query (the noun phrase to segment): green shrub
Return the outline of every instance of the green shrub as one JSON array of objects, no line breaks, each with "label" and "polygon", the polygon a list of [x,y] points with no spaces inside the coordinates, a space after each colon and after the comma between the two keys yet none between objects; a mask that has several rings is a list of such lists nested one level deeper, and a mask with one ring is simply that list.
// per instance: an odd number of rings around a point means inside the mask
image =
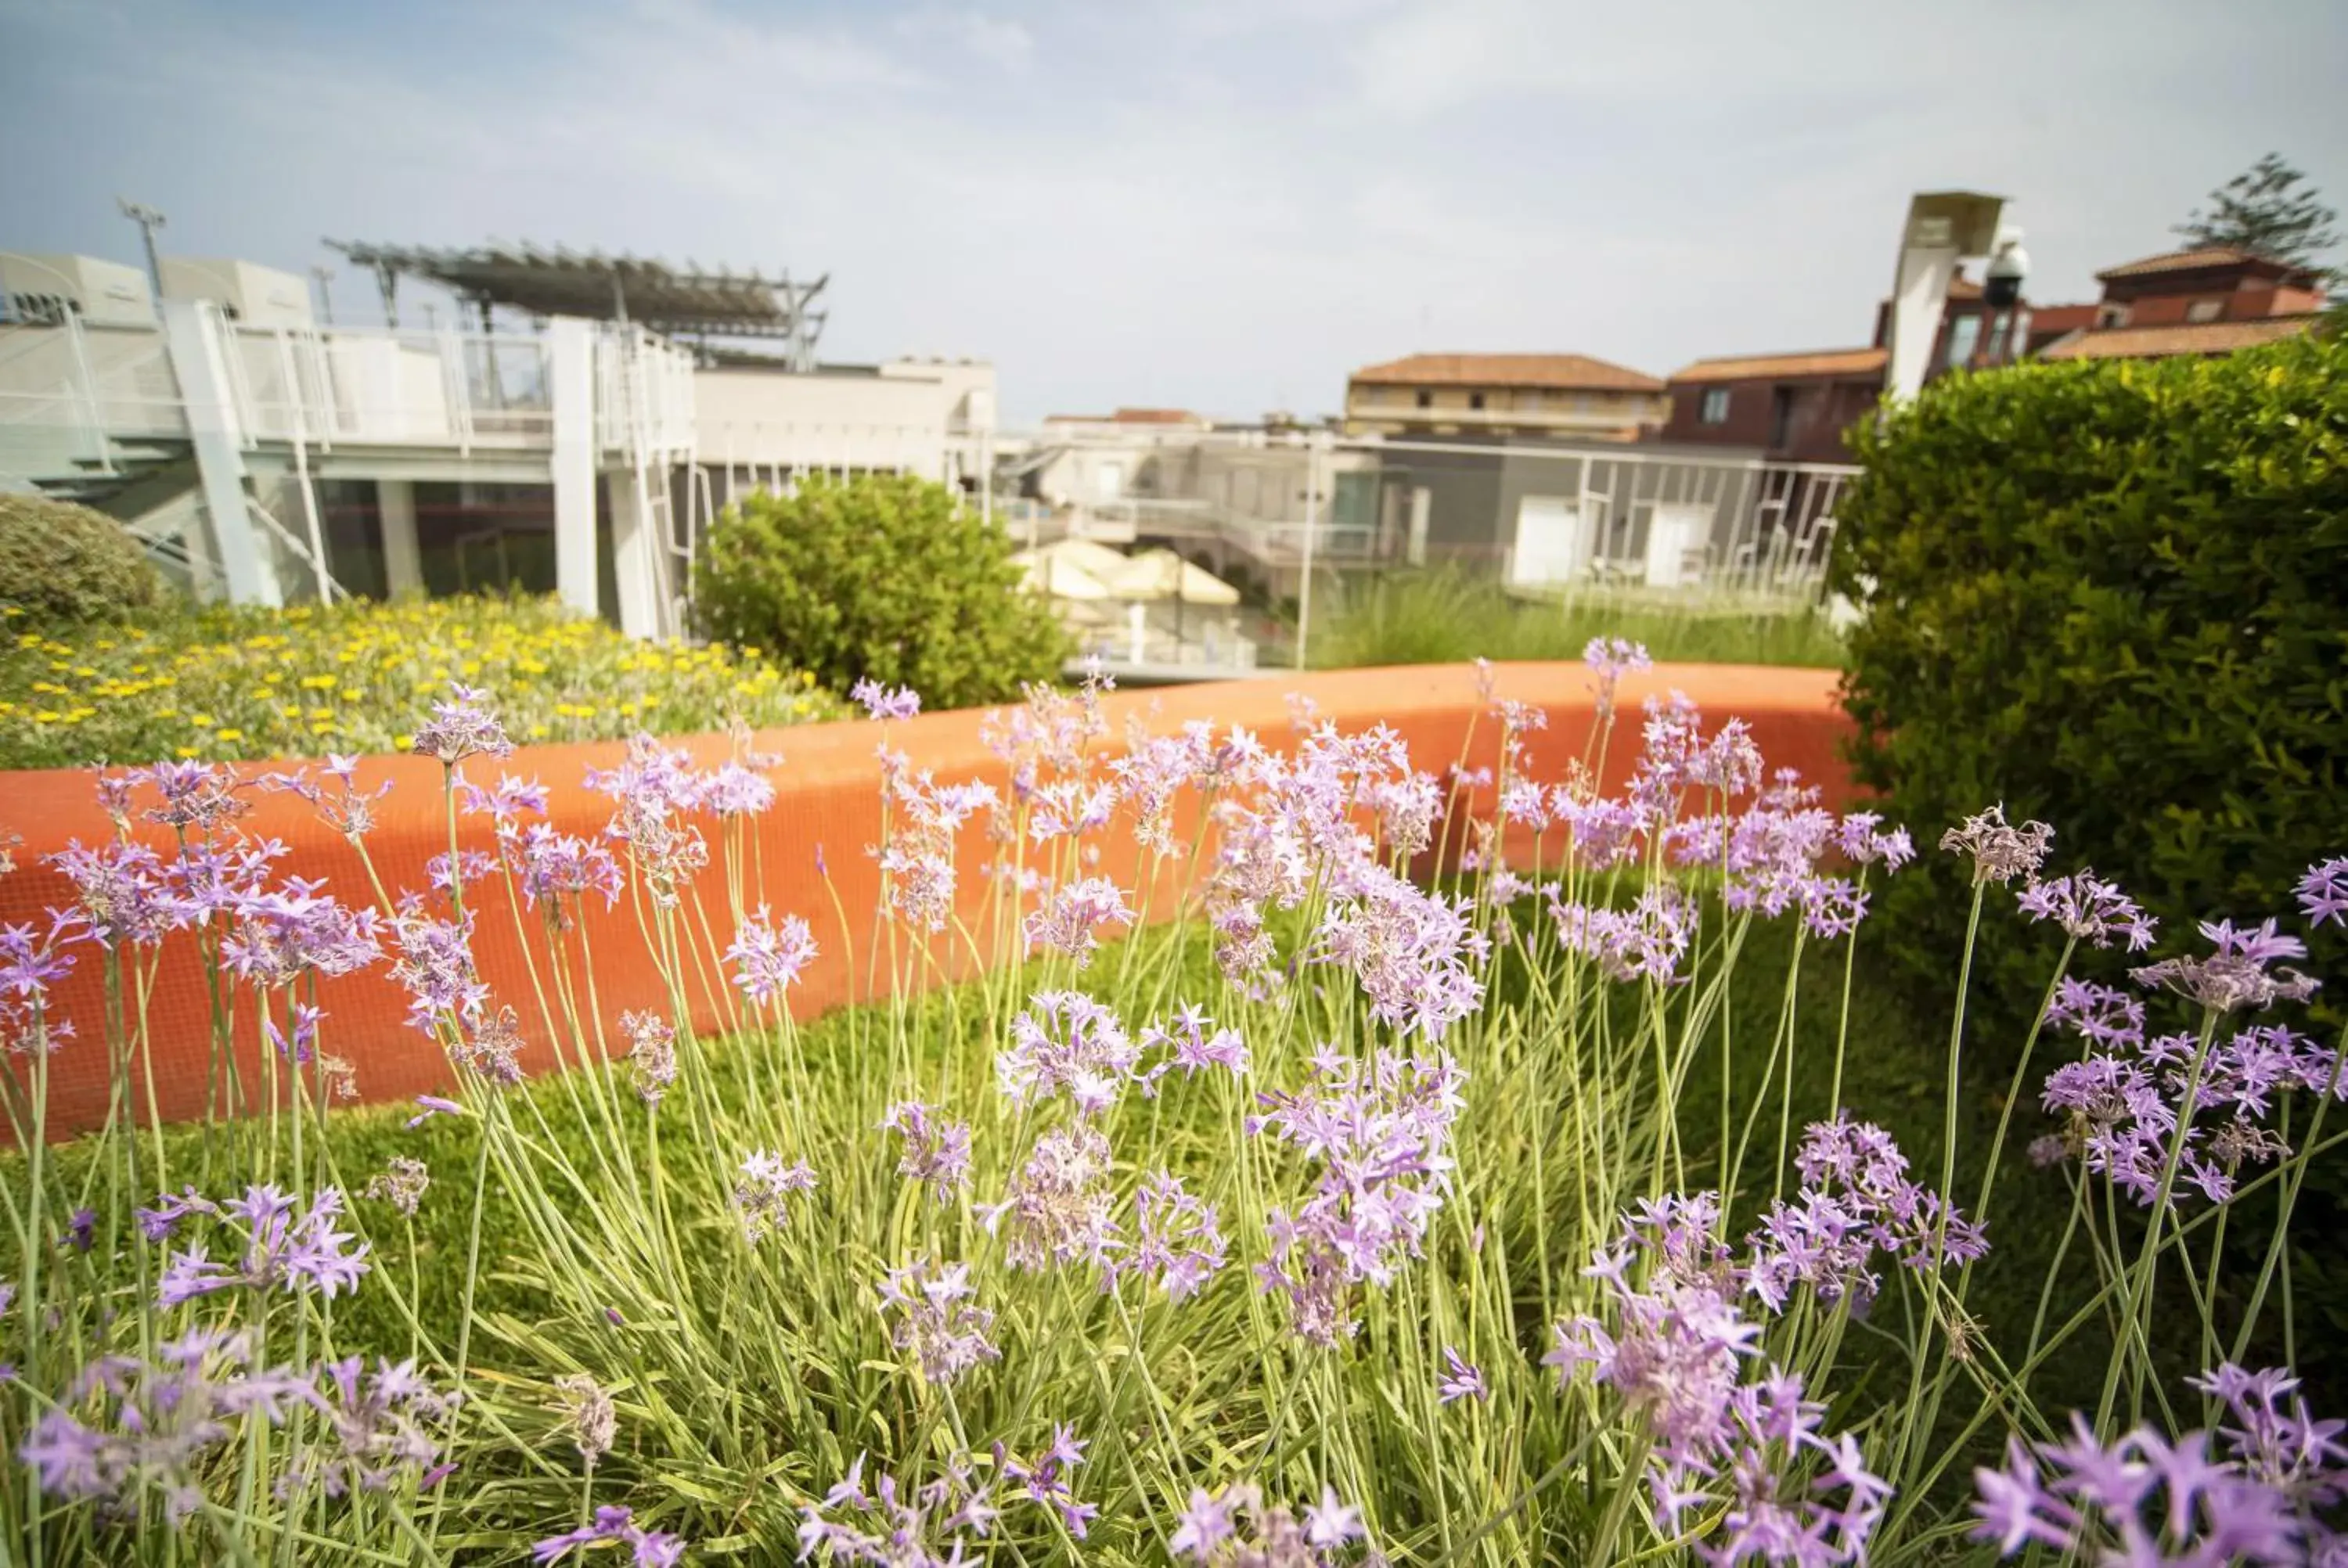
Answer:
[{"label": "green shrub", "polygon": [[[1949,380],[1854,442],[1864,470],[1841,508],[1837,586],[1868,600],[1869,615],[1850,634],[1846,705],[1857,722],[1856,771],[1928,847],[1947,825],[1991,803],[2055,825],[2054,866],[2091,864],[2161,917],[2168,943],[2198,946],[2192,921],[2295,917],[2291,886],[2309,863],[2348,849],[2348,343],[2305,338],[2221,359],[2045,364]],[[1881,892],[1879,919],[1917,979],[1944,979],[1965,922],[1964,864],[1931,854]],[[2008,1020],[2034,1007],[2059,936],[2042,927],[2035,947],[1990,920],[1976,972],[1975,999]],[[2348,978],[2328,932],[2311,943],[2335,1004]],[[2323,1315],[2348,1327],[2348,1289],[2332,1288]],[[2118,963],[2101,957],[2097,978],[2117,979]]]},{"label": "green shrub", "polygon": [[[1846,703],[1859,727],[1854,755],[1861,782],[1885,792],[1920,836],[2001,799],[2010,815],[2054,823],[2060,863],[2091,862],[2169,922],[2284,914],[2292,883],[2310,862],[2348,847],[2348,343],[2300,340],[2223,359],[2044,365],[1951,380],[1855,443],[1865,470],[1843,507],[1835,575],[1847,592],[1873,582],[1869,617],[1850,633]],[[1886,896],[1886,916],[1925,943],[1923,961],[1944,968],[1945,938],[1962,929],[1961,866],[1947,860]]]},{"label": "green shrub", "polygon": [[0,494],[0,608],[11,620],[43,626],[121,620],[155,609],[166,600],[168,586],[138,544],[118,520],[83,506],[29,495]]},{"label": "green shrub", "polygon": [[1008,536],[936,483],[911,477],[875,475],[843,482],[806,480],[791,497],[757,494],[723,519],[713,533],[696,579],[696,611],[705,632],[744,645],[764,648],[842,693],[861,678],[914,688],[932,709],[970,706],[1015,696],[1023,682],[1053,679],[1071,651],[1071,642],[1044,600],[1024,590]]}]

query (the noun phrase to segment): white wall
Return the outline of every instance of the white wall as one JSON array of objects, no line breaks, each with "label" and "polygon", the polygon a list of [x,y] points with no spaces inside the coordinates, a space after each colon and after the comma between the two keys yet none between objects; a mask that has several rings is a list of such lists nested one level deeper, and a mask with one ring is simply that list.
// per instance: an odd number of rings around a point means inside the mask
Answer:
[{"label": "white wall", "polygon": [[722,466],[777,464],[817,467],[902,467],[935,477],[942,477],[949,441],[959,445],[969,405],[977,394],[991,403],[994,373],[985,366],[916,365],[884,367],[880,374],[819,371],[803,374],[745,369],[701,369],[695,373],[695,447],[700,461]]}]

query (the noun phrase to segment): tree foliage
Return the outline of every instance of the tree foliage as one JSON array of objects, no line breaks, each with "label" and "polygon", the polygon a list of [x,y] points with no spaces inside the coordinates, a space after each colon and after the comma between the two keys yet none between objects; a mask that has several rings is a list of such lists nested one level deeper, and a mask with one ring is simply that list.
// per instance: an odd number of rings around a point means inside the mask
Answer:
[{"label": "tree foliage", "polygon": [[2323,201],[2305,175],[2275,153],[2268,153],[2249,169],[2209,194],[2208,209],[2198,209],[2172,231],[2198,246],[2229,246],[2292,265],[2312,266],[2341,241],[2333,227],[2339,214]]}]

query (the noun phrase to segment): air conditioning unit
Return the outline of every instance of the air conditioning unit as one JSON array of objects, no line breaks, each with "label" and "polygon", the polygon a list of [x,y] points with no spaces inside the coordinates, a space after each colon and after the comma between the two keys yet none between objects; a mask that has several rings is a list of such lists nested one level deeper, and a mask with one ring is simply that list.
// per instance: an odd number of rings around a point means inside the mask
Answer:
[{"label": "air conditioning unit", "polygon": [[311,298],[306,282],[296,275],[236,260],[164,257],[160,262],[163,294],[170,299],[206,300],[218,304],[230,318],[244,325],[269,328],[306,328],[314,323]]},{"label": "air conditioning unit", "polygon": [[156,313],[147,275],[139,269],[87,256],[42,253],[0,252],[0,294],[5,294],[11,321],[57,323],[68,312],[88,325],[152,327],[156,323]]}]

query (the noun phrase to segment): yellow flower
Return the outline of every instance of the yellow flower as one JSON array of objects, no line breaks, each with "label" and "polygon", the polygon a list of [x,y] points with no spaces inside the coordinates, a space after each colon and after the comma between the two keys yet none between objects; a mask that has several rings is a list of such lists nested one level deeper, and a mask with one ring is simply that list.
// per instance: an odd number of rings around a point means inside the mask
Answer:
[{"label": "yellow flower", "polygon": [[214,739],[221,742],[232,742],[241,741],[245,738],[245,733],[241,728],[222,728],[215,733]]},{"label": "yellow flower", "polygon": [[330,674],[321,674],[304,677],[299,683],[303,689],[323,691],[331,689],[338,685],[338,678]]},{"label": "yellow flower", "polygon": [[177,756],[182,759],[195,758],[201,754],[201,749],[194,746],[183,746],[178,747],[176,753]]},{"label": "yellow flower", "polygon": [[192,725],[201,728],[211,728],[217,722],[210,713],[197,713],[191,716],[189,721]]},{"label": "yellow flower", "polygon": [[343,687],[339,693],[341,700],[346,702],[355,702],[361,700],[364,694],[359,689],[351,687]]}]

